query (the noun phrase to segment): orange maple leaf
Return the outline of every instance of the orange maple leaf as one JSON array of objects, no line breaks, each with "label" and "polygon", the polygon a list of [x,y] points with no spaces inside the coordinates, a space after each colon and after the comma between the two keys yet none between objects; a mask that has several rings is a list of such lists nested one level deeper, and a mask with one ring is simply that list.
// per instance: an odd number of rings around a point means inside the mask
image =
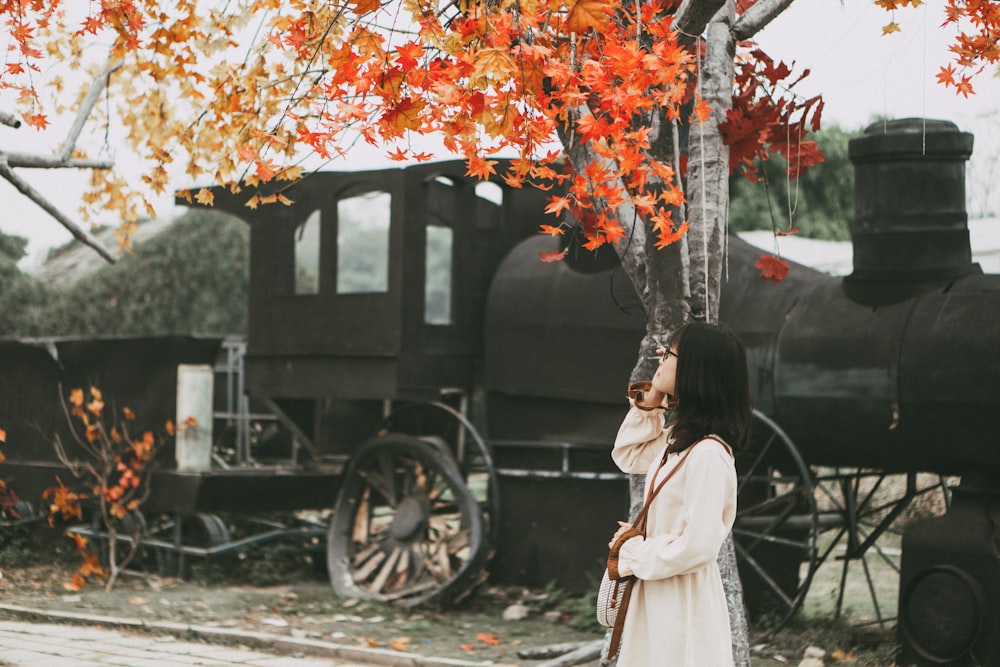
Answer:
[{"label": "orange maple leaf", "polygon": [[82,535],[75,533],[71,532],[67,532],[66,535],[71,538],[74,542],[77,549],[81,551],[85,550],[88,543],[88,538]]},{"label": "orange maple leaf", "polygon": [[659,233],[655,245],[656,249],[662,249],[680,240],[689,228],[689,224],[686,220],[677,230],[669,232],[664,229]]},{"label": "orange maple leaf", "polygon": [[497,635],[490,633],[481,632],[476,634],[476,640],[488,645],[494,646],[499,644],[499,639]]},{"label": "orange maple leaf", "polygon": [[46,116],[42,114],[30,114],[24,116],[24,120],[27,125],[34,127],[39,130],[45,130],[49,123]]},{"label": "orange maple leaf", "polygon": [[559,197],[553,196],[549,198],[549,203],[543,211],[548,214],[558,215],[563,210],[569,210],[571,206],[570,196]]},{"label": "orange maple leaf", "polygon": [[392,639],[389,643],[389,648],[393,650],[404,652],[408,650],[411,639],[410,637],[397,637],[399,638]]},{"label": "orange maple leaf", "polygon": [[79,591],[86,585],[86,581],[82,575],[78,572],[73,575],[71,582],[62,584],[65,590],[75,591]]},{"label": "orange maple leaf", "polygon": [[614,4],[605,0],[577,0],[570,10],[566,20],[565,27],[567,31],[577,33],[585,32],[592,27],[599,32],[604,32],[610,24],[610,17],[609,13],[614,6]]},{"label": "orange maple leaf", "polygon": [[891,34],[897,32],[901,30],[899,25],[895,22],[891,22],[882,27],[882,34],[885,35]]},{"label": "orange maple leaf", "polygon": [[380,0],[353,0],[354,10],[358,15],[361,15],[378,10],[381,5]]},{"label": "orange maple leaf", "polygon": [[565,258],[568,252],[567,250],[559,251],[553,251],[540,252],[539,257],[542,262],[549,263],[559,261]]},{"label": "orange maple leaf", "polygon": [[389,152],[387,156],[390,160],[397,161],[404,161],[408,159],[407,151],[401,148],[402,147],[398,147],[393,151]]},{"label": "orange maple leaf", "polygon": [[936,76],[938,83],[946,86],[951,85],[956,85],[954,75],[956,71],[953,65],[950,64],[945,67],[941,67],[938,74]]},{"label": "orange maple leaf", "polygon": [[700,94],[697,94],[692,113],[692,117],[698,120],[702,124],[706,123],[710,118],[710,114],[711,108],[707,102]]},{"label": "orange maple leaf", "polygon": [[481,180],[485,180],[491,175],[496,175],[494,167],[498,162],[494,160],[487,160],[477,155],[470,158],[467,163],[467,170],[466,175],[477,177]]},{"label": "orange maple leaf", "polygon": [[430,160],[434,157],[433,154],[425,152],[420,152],[412,155],[413,159],[419,162],[425,162]]},{"label": "orange maple leaf", "polygon": [[565,229],[561,226],[551,226],[543,223],[540,227],[540,233],[545,234],[552,236],[557,236],[565,234]]},{"label": "orange maple leaf", "polygon": [[6,439],[7,435],[5,430],[4,429],[0,429],[0,442],[6,442]]},{"label": "orange maple leaf", "polygon": [[422,125],[420,114],[426,105],[423,100],[406,97],[401,100],[389,109],[383,115],[383,120],[392,127],[399,130],[418,130]]},{"label": "orange maple leaf", "polygon": [[424,55],[423,47],[417,42],[411,41],[396,48],[398,54],[397,61],[400,65],[406,69],[416,68],[419,63],[419,58]]}]

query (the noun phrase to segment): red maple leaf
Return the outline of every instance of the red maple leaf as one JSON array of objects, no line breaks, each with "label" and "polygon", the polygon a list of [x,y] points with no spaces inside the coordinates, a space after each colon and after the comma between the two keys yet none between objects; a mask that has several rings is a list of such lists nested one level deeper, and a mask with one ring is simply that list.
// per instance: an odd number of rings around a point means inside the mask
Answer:
[{"label": "red maple leaf", "polygon": [[789,270],[789,266],[787,262],[779,257],[769,254],[764,254],[760,258],[754,266],[761,271],[761,279],[765,280],[769,280],[774,284],[778,283],[786,277]]}]

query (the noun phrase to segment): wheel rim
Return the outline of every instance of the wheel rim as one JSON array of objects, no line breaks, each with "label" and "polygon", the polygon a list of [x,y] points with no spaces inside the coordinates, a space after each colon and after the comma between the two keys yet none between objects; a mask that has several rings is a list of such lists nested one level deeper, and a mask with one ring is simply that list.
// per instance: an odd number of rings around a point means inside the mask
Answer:
[{"label": "wheel rim", "polygon": [[344,481],[330,525],[328,545],[328,564],[332,587],[342,597],[376,599],[412,606],[432,598],[453,600],[467,593],[482,577],[488,551],[483,532],[483,520],[476,500],[467,488],[461,474],[446,454],[430,443],[403,434],[389,434],[370,441],[356,451]]},{"label": "wheel rim", "polygon": [[424,402],[407,404],[397,408],[383,420],[377,429],[377,433],[403,433],[424,440],[448,453],[458,469],[466,485],[476,498],[483,516],[486,534],[491,545],[496,544],[500,523],[500,511],[499,486],[490,446],[462,412],[449,405],[439,402]]},{"label": "wheel rim", "polygon": [[[822,468],[815,478],[817,503],[825,532],[821,533],[819,565],[841,569],[836,577],[823,577],[836,580],[834,618],[840,618],[846,607],[856,616],[882,623],[895,620],[895,615],[883,613],[896,608],[901,567],[901,530],[899,521],[915,501],[931,494],[941,494],[937,514],[946,511],[950,503],[950,495],[945,478],[937,474],[897,473],[858,468]],[[848,588],[862,590],[851,597],[854,603],[845,606]],[[840,565],[826,564],[829,557],[833,555]]]},{"label": "wheel rim", "polygon": [[771,418],[755,410],[750,445],[737,459],[738,481],[737,515],[733,532],[738,561],[748,605],[755,614],[769,616],[773,624],[771,632],[777,632],[801,607],[818,564],[819,521],[813,490],[812,473],[787,435]]}]

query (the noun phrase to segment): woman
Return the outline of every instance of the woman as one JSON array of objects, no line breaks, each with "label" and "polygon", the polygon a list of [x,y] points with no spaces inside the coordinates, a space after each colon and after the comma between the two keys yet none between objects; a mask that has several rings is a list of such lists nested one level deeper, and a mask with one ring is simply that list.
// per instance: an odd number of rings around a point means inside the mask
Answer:
[{"label": "woman", "polygon": [[[631,408],[622,423],[611,455],[616,463],[626,473],[647,474],[646,489],[678,467],[653,500],[646,518],[645,536],[632,536],[620,546],[618,569],[622,576],[634,574],[637,578],[625,619],[618,662],[621,667],[729,667],[733,664],[727,604],[716,559],[735,519],[737,481],[733,452],[744,444],[748,434],[751,412],[745,350],[735,335],[723,326],[692,322],[675,331],[650,383],[642,392],[630,391]],[[631,527],[622,522],[612,544]],[[664,427],[664,411],[670,409],[670,422]]]}]

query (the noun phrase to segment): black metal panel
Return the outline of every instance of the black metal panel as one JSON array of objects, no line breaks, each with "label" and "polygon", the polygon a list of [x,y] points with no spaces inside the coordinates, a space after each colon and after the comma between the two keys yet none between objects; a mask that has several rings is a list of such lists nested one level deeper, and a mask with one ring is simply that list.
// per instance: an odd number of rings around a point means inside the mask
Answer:
[{"label": "black metal panel", "polygon": [[[54,345],[50,349],[44,341],[28,342],[13,340],[0,340],[0,425],[7,433],[7,441],[0,448],[9,459],[55,459],[51,441],[58,426],[66,422],[59,404],[59,383],[63,380],[62,371],[54,357]],[[7,471],[0,466],[0,475],[7,477]]]},{"label": "black metal panel", "polygon": [[807,299],[816,286],[833,283],[832,277],[791,261],[788,277],[776,284],[761,279],[759,270],[754,266],[761,255],[774,251],[755,247],[734,235],[727,239],[727,279],[723,282],[720,303],[720,320],[735,331],[746,347],[751,383],[751,393],[755,407],[769,415],[776,413],[775,392],[775,371],[777,343],[789,313],[802,299]]},{"label": "black metal panel", "polygon": [[984,466],[1000,467],[1000,276],[973,276],[956,281],[950,288],[921,296],[917,299],[900,351],[900,436],[906,440],[906,456],[917,468],[957,474]]},{"label": "black metal panel", "polygon": [[818,286],[791,310],[778,343],[775,372],[776,419],[800,449],[805,459],[813,464],[866,466],[890,470],[907,469],[911,462],[905,457],[906,449],[894,427],[899,398],[899,351],[905,328],[913,306],[912,300],[875,309],[846,300],[837,281]]},{"label": "black metal panel", "polygon": [[252,395],[276,398],[315,398],[319,397],[373,399],[391,397],[397,393],[398,363],[395,359],[378,357],[338,357],[318,356],[279,356],[273,357],[249,356],[245,359],[246,381],[247,392]]},{"label": "black metal panel", "polygon": [[142,508],[147,512],[170,512],[191,513],[204,511],[213,512],[266,512],[305,509],[333,509],[343,473],[343,466],[325,466],[311,469],[246,469],[214,471],[210,473],[183,473],[175,471],[157,471],[150,482],[151,496]]},{"label": "black metal panel", "polygon": [[514,395],[605,402],[621,405],[644,328],[644,318],[631,285],[622,271],[593,274],[575,273],[562,263],[542,263],[538,253],[557,248],[556,241],[539,236],[522,241],[505,259],[491,286],[488,298],[485,369],[486,389]]}]

